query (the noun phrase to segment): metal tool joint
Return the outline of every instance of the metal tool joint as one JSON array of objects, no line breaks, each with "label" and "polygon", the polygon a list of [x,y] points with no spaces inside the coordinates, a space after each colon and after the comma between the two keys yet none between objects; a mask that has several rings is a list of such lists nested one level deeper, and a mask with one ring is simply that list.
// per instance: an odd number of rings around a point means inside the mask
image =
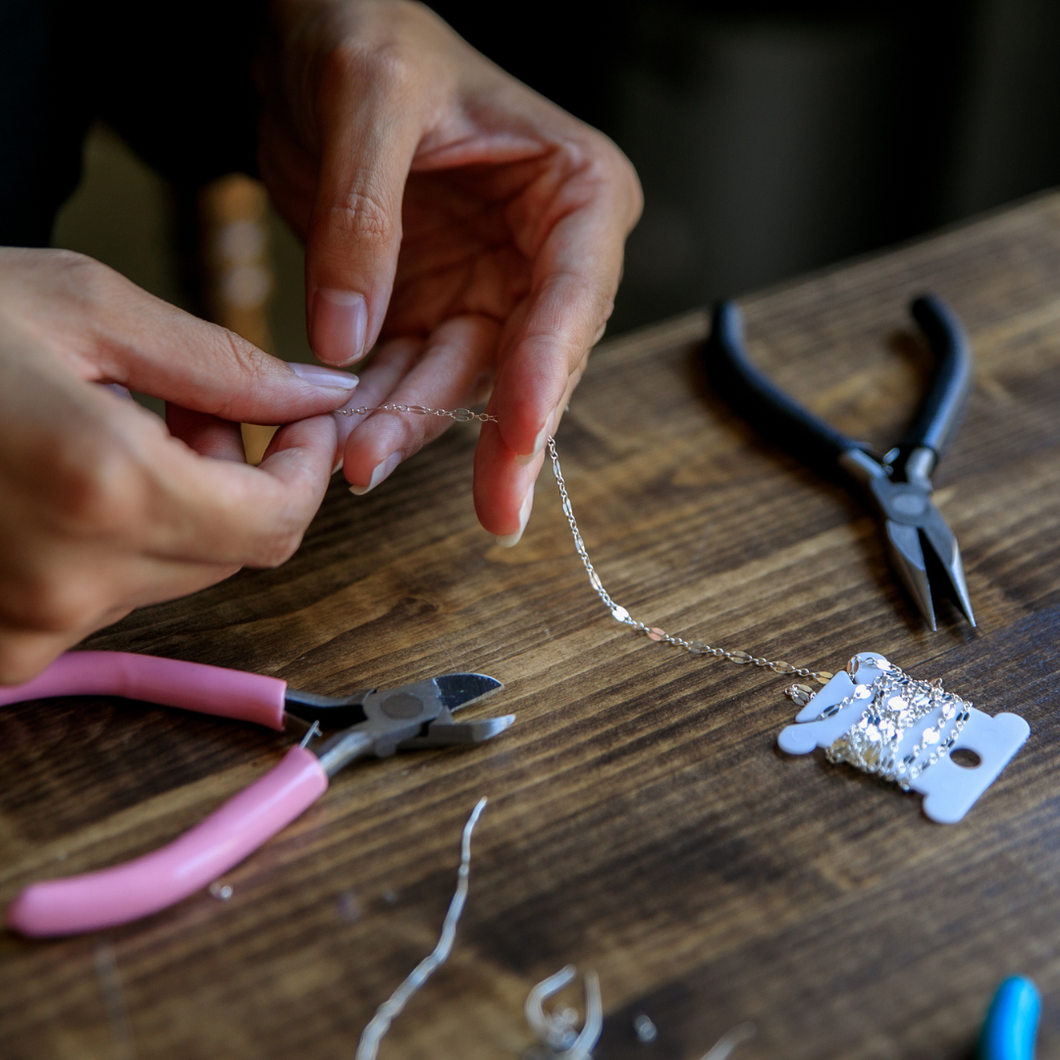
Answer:
[{"label": "metal tool joint", "polygon": [[844,451],[839,457],[838,464],[861,485],[867,485],[874,480],[887,479],[889,474],[889,469],[861,447],[854,447]]},{"label": "metal tool joint", "polygon": [[377,740],[370,734],[356,730],[346,730],[325,741],[318,747],[309,749],[319,758],[321,767],[328,777],[332,777],[345,766],[358,758],[364,757],[374,752]]},{"label": "metal tool joint", "polygon": [[938,461],[938,454],[930,447],[918,446],[910,451],[902,466],[902,476],[905,482],[918,486],[928,492],[932,491],[931,475]]}]

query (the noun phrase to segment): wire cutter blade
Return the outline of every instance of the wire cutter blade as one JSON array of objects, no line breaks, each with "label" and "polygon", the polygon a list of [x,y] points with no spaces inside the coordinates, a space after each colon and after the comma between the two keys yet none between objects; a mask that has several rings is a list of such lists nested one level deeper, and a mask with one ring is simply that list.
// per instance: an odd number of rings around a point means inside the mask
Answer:
[{"label": "wire cutter blade", "polygon": [[499,681],[486,675],[470,673],[457,673],[442,675],[395,689],[373,690],[364,695],[360,704],[365,719],[348,727],[311,749],[318,757],[325,772],[331,777],[350,761],[365,756],[388,757],[398,750],[410,750],[482,743],[503,731],[514,722],[514,715],[465,723],[455,721],[452,712],[479,701],[504,686]]},{"label": "wire cutter blade", "polygon": [[[344,728],[366,721],[364,703],[367,697],[376,693],[376,689],[364,689],[347,696],[335,697],[285,687],[284,698],[286,713],[297,717],[308,723],[317,722],[325,729]],[[477,673],[452,673],[433,678],[436,683],[435,691],[446,711],[451,711],[478,701],[503,686],[495,678]]]},{"label": "wire cutter blade", "polygon": [[492,738],[507,729],[516,719],[513,714],[467,722],[456,722],[451,712],[478,702],[502,688],[502,683],[487,675],[475,674],[450,674],[437,679],[442,695],[443,706],[438,716],[423,725],[419,735],[405,740],[398,744],[398,750],[407,750],[475,744]]}]

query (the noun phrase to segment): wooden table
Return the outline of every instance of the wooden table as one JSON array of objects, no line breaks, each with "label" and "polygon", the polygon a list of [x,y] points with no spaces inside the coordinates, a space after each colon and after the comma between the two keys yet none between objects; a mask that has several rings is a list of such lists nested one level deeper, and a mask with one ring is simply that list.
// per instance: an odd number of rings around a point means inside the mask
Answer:
[{"label": "wooden table", "polygon": [[[331,694],[467,668],[497,675],[507,687],[482,713],[516,712],[517,724],[487,747],[406,754],[349,768],[308,813],[226,877],[230,901],[202,893],[147,921],[101,934],[45,943],[0,936],[0,1055],[9,1060],[148,1057],[175,1060],[351,1058],[367,1019],[434,942],[455,883],[460,828],[480,795],[491,799],[474,839],[470,897],[451,960],[414,1000],[383,1043],[382,1058],[477,1060],[520,1057],[531,1042],[521,1010],[530,986],[568,962],[599,972],[607,1018],[596,1060],[696,1060],[732,1025],[751,1019],[759,1033],[736,1058],[965,1058],[995,985],[1010,972],[1032,975],[1045,996],[1040,1055],[1060,1056],[1060,772],[1055,768],[1060,624],[1060,198],[1054,195],[938,237],[744,300],[752,355],[776,380],[842,429],[886,448],[911,414],[924,372],[905,311],[910,295],[930,287],[961,314],[973,341],[979,375],[964,426],[936,477],[939,503],[961,542],[979,630],[945,612],[939,633],[928,633],[891,574],[875,523],[857,502],[756,438],[706,391],[694,365],[706,318],[697,312],[600,348],[558,435],[566,476],[588,547],[607,588],[636,615],[678,633],[832,671],[857,650],[878,649],[922,678],[937,677],[990,713],[1013,709],[1030,721],[1032,738],[961,825],[943,828],[922,817],[919,798],[813,756],[791,759],[775,750],[777,731],[795,715],[776,674],[697,658],[634,635],[611,619],[587,584],[547,470],[524,542],[505,551],[478,529],[469,500],[474,429],[460,425],[364,499],[335,484],[299,553],[279,571],[248,572],[186,600],[144,610],[90,640],[90,646],[154,653],[280,675],[298,687]],[[124,860],[169,840],[277,761],[291,738],[225,721],[116,700],[65,699],[0,712],[0,901],[33,880]],[[645,1012],[659,1028],[654,1044],[638,1042],[632,1020]]]}]

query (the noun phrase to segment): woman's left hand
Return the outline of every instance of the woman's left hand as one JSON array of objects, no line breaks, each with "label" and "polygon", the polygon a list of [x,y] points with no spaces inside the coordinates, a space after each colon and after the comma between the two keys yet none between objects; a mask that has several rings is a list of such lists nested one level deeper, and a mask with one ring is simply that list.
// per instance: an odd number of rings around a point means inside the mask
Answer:
[{"label": "woman's left hand", "polygon": [[[527,523],[546,438],[556,427],[610,314],[621,271],[624,241],[642,209],[636,173],[612,142],[526,88],[474,51],[427,8],[400,0],[280,0],[258,76],[266,99],[260,149],[262,175],[280,211],[307,244],[307,308],[312,349],[328,365],[353,365],[377,342],[375,357],[362,371],[356,405],[396,402],[450,408],[471,403],[493,390],[488,407],[499,423],[484,423],[475,460],[475,505],[483,527],[513,545]],[[358,493],[375,486],[450,422],[433,417],[377,413],[360,423],[346,417],[345,476]]]}]

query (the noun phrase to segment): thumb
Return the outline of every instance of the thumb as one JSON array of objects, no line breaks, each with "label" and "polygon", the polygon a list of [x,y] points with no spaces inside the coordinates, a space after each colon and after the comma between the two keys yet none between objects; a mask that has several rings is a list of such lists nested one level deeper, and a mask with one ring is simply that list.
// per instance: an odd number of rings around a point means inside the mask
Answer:
[{"label": "thumb", "polygon": [[186,408],[236,422],[279,424],[332,411],[348,399],[359,381],[355,375],[317,365],[280,361],[228,330],[199,319],[134,287],[117,276],[109,316],[91,322],[96,347],[84,374],[96,381],[118,384]]},{"label": "thumb", "polygon": [[107,266],[81,255],[49,250],[17,252],[16,269],[8,269],[2,280],[7,294],[4,306],[19,305],[23,319],[20,330],[36,337],[36,345],[53,351],[82,380],[121,385],[189,409],[237,422],[280,424],[332,411],[345,402],[357,384],[356,376],[315,365],[290,365],[270,356],[228,330],[202,320],[146,292]]},{"label": "thumb", "polygon": [[361,359],[379,335],[390,298],[402,236],[401,211],[405,184],[422,128],[416,116],[416,74],[401,65],[361,56],[346,63],[321,87],[322,154],[319,181],[307,238],[306,277],[310,345],[319,359],[332,365],[349,365]]}]

